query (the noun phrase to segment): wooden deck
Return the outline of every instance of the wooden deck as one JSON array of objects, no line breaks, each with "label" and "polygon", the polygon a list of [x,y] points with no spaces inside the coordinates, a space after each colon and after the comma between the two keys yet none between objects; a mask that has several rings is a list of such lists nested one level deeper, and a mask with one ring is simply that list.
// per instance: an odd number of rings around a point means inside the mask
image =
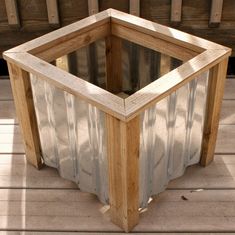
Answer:
[{"label": "wooden deck", "polygon": [[[39,171],[30,165],[26,163],[22,141],[15,113],[10,87],[9,80],[0,80],[0,234],[45,234],[74,234],[71,232],[80,232],[80,234],[94,234],[101,233],[120,234],[121,230],[110,222],[108,207],[102,205],[94,195],[80,192],[76,185],[59,177],[55,169],[45,167]],[[184,176],[172,181],[167,190],[152,201],[147,209],[141,213],[140,223],[132,232],[141,233],[148,233],[209,232],[228,232],[235,233],[235,79],[227,80],[216,150],[215,160],[210,166],[203,168],[197,165],[188,168]]]}]

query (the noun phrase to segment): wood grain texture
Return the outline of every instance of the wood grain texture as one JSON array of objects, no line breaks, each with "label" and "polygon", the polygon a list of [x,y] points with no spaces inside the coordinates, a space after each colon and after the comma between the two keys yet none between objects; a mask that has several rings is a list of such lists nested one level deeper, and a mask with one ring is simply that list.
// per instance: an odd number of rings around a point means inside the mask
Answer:
[{"label": "wood grain texture", "polygon": [[24,140],[25,149],[28,161],[36,167],[39,168],[42,166],[40,143],[38,129],[35,112],[34,107],[30,81],[29,74],[25,71],[14,65],[8,63],[9,72],[10,76],[14,99],[16,107],[16,110]]},{"label": "wood grain texture", "polygon": [[57,0],[46,0],[47,9],[48,17],[49,24],[53,26],[58,27],[60,23],[59,20],[59,16],[58,5]]},{"label": "wood grain texture", "polygon": [[223,0],[212,0],[211,3],[211,4],[210,21],[210,23],[209,21],[210,26],[218,26],[220,24],[221,20],[223,5]]},{"label": "wood grain texture", "polygon": [[216,142],[217,135],[220,115],[221,108],[224,91],[225,82],[228,62],[228,59],[225,59],[217,65],[210,69],[208,86],[207,101],[204,127],[202,143],[202,150],[200,163],[204,166],[208,165],[213,159]]},{"label": "wood grain texture", "polygon": [[20,27],[19,13],[18,12],[17,1],[15,0],[5,0],[6,12],[7,12],[8,24],[11,26],[18,27],[16,28]]},{"label": "wood grain texture", "polygon": [[112,26],[111,31],[112,29],[112,34],[116,36],[143,46],[159,52],[179,59],[185,61],[190,59],[197,55],[198,53],[187,48],[176,45],[166,40],[161,39],[152,35],[149,35],[133,29],[123,26],[119,24],[113,23]]},{"label": "wood grain texture", "polygon": [[108,36],[110,37],[106,37],[105,41],[106,47],[106,89],[112,93],[116,94],[122,91],[122,43],[121,39],[115,36]]},{"label": "wood grain texture", "polygon": [[91,15],[95,14],[99,12],[99,5],[98,0],[88,0],[88,9],[89,15]]},{"label": "wood grain texture", "polygon": [[171,21],[177,23],[181,22],[182,8],[182,0],[171,0]]},{"label": "wood grain texture", "polygon": [[178,89],[185,84],[193,79],[198,75],[214,66],[218,63],[227,58],[230,52],[226,52],[218,50],[212,50],[214,51],[207,50],[192,59],[176,69],[166,74],[157,80],[148,85],[135,93],[131,96],[126,99],[125,98],[125,102],[127,121],[139,114],[144,110],[162,99],[167,96],[172,92]]},{"label": "wood grain texture", "polygon": [[133,15],[140,16],[140,0],[129,0],[129,13]]},{"label": "wood grain texture", "polygon": [[47,81],[57,87],[74,95],[79,97],[89,103],[97,107],[103,111],[119,118],[125,120],[124,104],[122,99],[112,94],[107,91],[96,86],[65,71],[59,69],[54,66],[39,59],[29,54],[19,53],[8,53],[4,56],[7,60],[12,61],[23,67],[26,70],[38,76],[42,79]]},{"label": "wood grain texture", "polygon": [[109,196],[111,219],[114,223],[118,225],[127,232],[131,230],[138,222],[139,218],[139,214],[138,210],[139,204],[139,196],[138,198],[139,190],[139,140],[140,137],[139,116],[127,123],[121,121],[109,115],[106,115],[107,141],[108,162],[109,170]]}]

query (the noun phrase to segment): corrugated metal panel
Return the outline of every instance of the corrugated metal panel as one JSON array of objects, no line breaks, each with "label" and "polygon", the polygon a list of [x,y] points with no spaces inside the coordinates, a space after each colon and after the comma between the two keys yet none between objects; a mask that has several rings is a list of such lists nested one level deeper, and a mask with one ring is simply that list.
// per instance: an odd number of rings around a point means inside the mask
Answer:
[{"label": "corrugated metal panel", "polygon": [[[31,80],[44,160],[47,165],[57,168],[61,176],[77,183],[81,190],[96,194],[103,203],[108,203],[108,180],[106,146],[105,114],[93,106],[86,103],[80,99],[58,89],[32,75]],[[155,105],[147,110],[141,115],[140,158],[140,207],[146,207],[150,196],[157,194],[165,189],[169,181],[182,175],[187,166],[199,162],[202,136],[207,89],[207,81],[208,73],[204,73]],[[160,76],[160,54],[139,46],[123,43],[123,91],[131,93],[149,83]],[[104,42],[100,41],[90,50],[96,50],[93,60],[90,60],[91,53],[89,48],[83,48],[76,52],[77,62],[76,74],[88,81],[96,83],[100,86],[105,86],[105,51]],[[182,63],[176,60],[172,60],[171,70]],[[92,64],[96,79],[89,70]],[[135,60],[131,57],[138,55],[139,60]],[[134,69],[138,70],[133,75]]]}]

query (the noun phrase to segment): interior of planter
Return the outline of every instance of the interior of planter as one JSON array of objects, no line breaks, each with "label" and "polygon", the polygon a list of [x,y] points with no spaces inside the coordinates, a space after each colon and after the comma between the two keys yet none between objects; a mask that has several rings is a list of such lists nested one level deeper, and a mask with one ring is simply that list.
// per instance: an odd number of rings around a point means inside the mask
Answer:
[{"label": "interior of planter", "polygon": [[[156,80],[165,74],[181,65],[183,62],[177,59],[134,43],[120,38],[122,46],[121,57],[121,70],[120,72],[122,79],[121,91],[117,93],[111,92],[122,98],[126,98],[147,85]],[[67,71],[72,74],[93,84],[107,90],[106,87],[106,54],[105,39],[101,39],[87,46],[80,48],[75,51],[57,59],[53,62],[56,66]],[[113,63],[115,67],[115,61]]]}]

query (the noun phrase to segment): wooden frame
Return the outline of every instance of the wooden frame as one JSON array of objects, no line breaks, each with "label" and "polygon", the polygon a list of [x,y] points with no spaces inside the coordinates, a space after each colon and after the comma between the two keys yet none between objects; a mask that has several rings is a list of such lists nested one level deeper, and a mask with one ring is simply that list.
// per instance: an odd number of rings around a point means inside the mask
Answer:
[{"label": "wooden frame", "polygon": [[[16,101],[17,111],[25,142],[26,153],[28,160],[36,166],[40,166],[39,149],[40,145],[35,124],[34,111],[32,102],[28,100],[28,96],[31,92],[27,81],[29,72],[61,89],[81,98],[106,113],[106,120],[109,167],[109,179],[111,214],[112,221],[120,226],[126,231],[130,231],[138,222],[139,215],[138,208],[138,165],[139,143],[139,117],[141,113],[190,81],[203,72],[210,70],[209,88],[208,92],[207,111],[202,149],[201,164],[205,166],[213,160],[213,156],[223,93],[223,88],[226,75],[227,60],[232,51],[228,48],[168,27],[164,26],[112,9],[107,10],[55,31],[5,52],[4,57],[8,62],[11,73],[13,91]],[[112,67],[112,60],[119,64],[121,59],[119,38],[123,38],[173,57],[183,60],[184,64],[151,83],[127,98],[123,99],[107,91],[118,92],[119,88],[120,74],[118,74],[117,67]],[[60,69],[47,63],[101,38],[106,38],[107,70],[107,90],[102,89]],[[14,83],[18,78],[18,84]]]}]

